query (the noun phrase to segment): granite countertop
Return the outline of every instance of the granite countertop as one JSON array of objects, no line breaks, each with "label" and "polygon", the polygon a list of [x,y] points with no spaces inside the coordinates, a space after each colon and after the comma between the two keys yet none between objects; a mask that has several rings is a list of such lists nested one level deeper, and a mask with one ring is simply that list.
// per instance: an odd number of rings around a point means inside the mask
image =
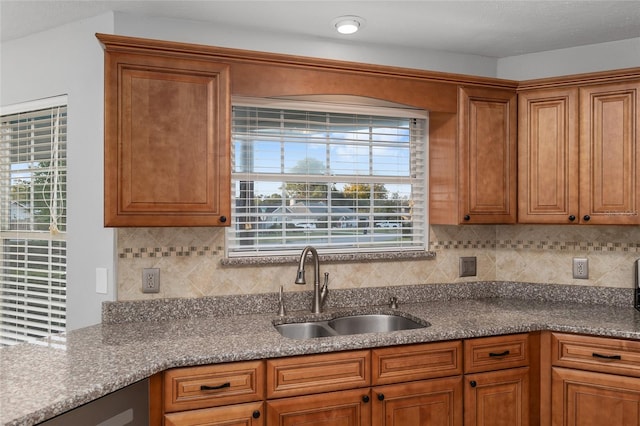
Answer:
[{"label": "granite countertop", "polygon": [[[390,311],[387,302],[389,294],[399,295],[401,313],[428,321],[431,325],[426,328],[386,333],[378,333],[299,340],[282,337],[273,326],[274,321],[299,321],[309,318],[308,310],[292,312],[284,319],[275,315],[276,295],[265,295],[254,304],[248,297],[213,299],[206,302],[190,300],[157,300],[153,302],[108,302],[103,309],[103,323],[47,338],[41,341],[0,349],[0,425],[31,425],[45,420],[172,367],[206,364],[455,339],[544,330],[562,331],[640,340],[640,313],[631,306],[632,289],[580,289],[575,286],[558,286],[506,283],[483,283],[474,285],[414,286],[370,290],[368,298],[357,291],[336,292],[322,318],[349,313]],[[203,302],[210,307],[219,305],[237,312],[231,315],[223,309],[215,309],[206,316],[200,316]],[[288,295],[287,302],[308,301],[308,292]],[[157,314],[153,321],[131,321],[139,316],[149,318],[151,311]],[[243,310],[234,305],[239,300]]]}]

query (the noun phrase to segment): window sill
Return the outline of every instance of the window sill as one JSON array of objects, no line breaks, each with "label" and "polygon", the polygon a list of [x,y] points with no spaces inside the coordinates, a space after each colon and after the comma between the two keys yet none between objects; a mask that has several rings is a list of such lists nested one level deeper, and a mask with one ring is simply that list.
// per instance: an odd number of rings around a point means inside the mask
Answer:
[{"label": "window sill", "polygon": [[[403,251],[392,253],[388,252],[382,253],[347,253],[318,255],[321,262],[357,262],[380,261],[413,260],[435,259],[437,253],[433,251],[410,251],[404,252]],[[271,256],[267,257],[247,257],[225,258],[221,260],[221,266],[258,265],[270,265],[295,263],[299,260],[299,256]]]}]

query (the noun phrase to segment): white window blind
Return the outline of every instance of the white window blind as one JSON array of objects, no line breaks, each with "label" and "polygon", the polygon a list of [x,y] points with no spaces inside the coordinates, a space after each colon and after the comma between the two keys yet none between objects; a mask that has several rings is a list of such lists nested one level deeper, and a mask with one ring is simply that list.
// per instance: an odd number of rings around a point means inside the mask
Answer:
[{"label": "white window blind", "polygon": [[66,96],[32,104],[19,106],[9,113],[3,108],[0,124],[0,344],[7,345],[30,340],[65,330],[66,320],[66,141],[67,117]]},{"label": "white window blind", "polygon": [[427,117],[425,112],[390,108],[339,107],[298,102],[293,106],[277,107],[236,100],[233,107],[232,128],[232,225],[227,232],[227,250],[229,256],[255,256],[293,253],[310,244],[325,253],[415,250],[425,250],[427,238],[426,186]]}]

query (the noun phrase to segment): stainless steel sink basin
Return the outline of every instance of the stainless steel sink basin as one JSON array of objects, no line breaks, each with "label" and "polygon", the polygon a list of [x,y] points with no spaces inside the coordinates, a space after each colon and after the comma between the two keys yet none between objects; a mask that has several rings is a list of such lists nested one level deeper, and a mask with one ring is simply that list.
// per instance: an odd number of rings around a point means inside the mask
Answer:
[{"label": "stainless steel sink basin", "polygon": [[365,315],[359,315],[340,317],[329,321],[328,325],[341,335],[346,335],[367,333],[380,332],[387,332],[423,328],[426,326],[412,320],[398,315],[382,314],[367,314]]},{"label": "stainless steel sink basin", "polygon": [[327,321],[319,321],[296,323],[288,323],[275,325],[275,327],[280,334],[286,337],[296,339],[304,339],[342,335],[348,335],[379,332],[388,332],[415,329],[429,327],[429,323],[422,323],[399,315],[389,314],[362,314],[360,315],[351,315],[338,317]]},{"label": "stainless steel sink basin", "polygon": [[286,324],[275,325],[275,328],[285,337],[296,339],[305,339],[323,337],[333,336],[337,334],[335,331],[327,328],[326,322],[321,322],[288,323]]}]

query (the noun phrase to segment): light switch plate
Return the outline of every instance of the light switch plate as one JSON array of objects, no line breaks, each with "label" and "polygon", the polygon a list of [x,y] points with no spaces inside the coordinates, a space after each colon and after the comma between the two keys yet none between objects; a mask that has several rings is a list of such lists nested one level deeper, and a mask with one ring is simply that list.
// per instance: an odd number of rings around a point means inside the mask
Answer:
[{"label": "light switch plate", "polygon": [[96,293],[101,294],[108,294],[108,275],[107,268],[98,267],[96,270]]},{"label": "light switch plate", "polygon": [[459,257],[459,277],[463,277],[476,276],[477,272],[477,260],[475,256],[471,257]]}]

